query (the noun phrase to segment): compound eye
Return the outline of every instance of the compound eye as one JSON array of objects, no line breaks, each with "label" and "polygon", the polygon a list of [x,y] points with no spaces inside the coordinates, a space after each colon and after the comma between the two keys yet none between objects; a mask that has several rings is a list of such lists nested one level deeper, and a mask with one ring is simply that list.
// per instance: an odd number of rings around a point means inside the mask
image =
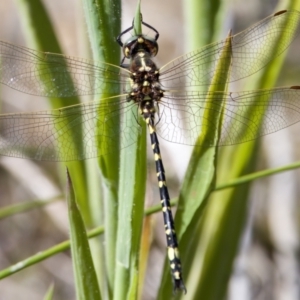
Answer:
[{"label": "compound eye", "polygon": [[156,56],[158,52],[158,47],[153,47],[152,49],[151,47],[151,52],[152,56]]}]

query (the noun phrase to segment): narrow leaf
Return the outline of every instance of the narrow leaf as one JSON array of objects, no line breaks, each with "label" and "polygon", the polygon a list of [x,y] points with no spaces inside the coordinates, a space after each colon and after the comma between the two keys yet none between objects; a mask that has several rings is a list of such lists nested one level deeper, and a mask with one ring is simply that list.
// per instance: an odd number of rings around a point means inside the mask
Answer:
[{"label": "narrow leaf", "polygon": [[[139,274],[138,269],[139,264],[138,261],[139,257],[140,241],[143,221],[144,203],[146,184],[146,125],[143,119],[139,118],[140,129],[137,133],[137,142],[133,145],[122,150],[121,153],[120,172],[118,218],[118,226],[116,260],[116,275],[114,289],[114,299],[135,299],[138,291]],[[128,126],[134,128],[137,121],[131,111],[127,111],[122,118],[126,118],[130,122]],[[134,21],[134,25],[141,28],[140,2],[138,5]],[[140,25],[136,25],[139,21]]]},{"label": "narrow leaf", "polygon": [[30,201],[23,203],[19,203],[5,207],[1,208],[0,211],[0,220],[11,216],[19,213],[28,211],[37,208],[45,206],[53,203],[57,201],[62,199],[62,196],[58,196],[53,198],[46,201],[38,200],[34,201]]},{"label": "narrow leaf", "polygon": [[[18,0],[17,2],[24,30],[31,47],[37,50],[58,53],[62,53],[62,51],[57,38],[51,21],[47,11],[42,1],[38,0]],[[67,163],[70,172],[72,175],[80,207],[86,222],[90,225],[91,221],[88,203],[87,178],[87,173],[84,162],[77,162]],[[78,97],[72,97],[70,98],[50,98],[49,102],[52,108],[60,108],[64,106],[77,104],[80,102]],[[77,127],[77,132],[73,132],[73,147],[71,147],[73,151],[80,153],[82,142],[81,134],[79,133]],[[69,78],[68,82],[70,89],[73,84],[71,78]],[[64,144],[64,140],[60,141],[62,147]]]},{"label": "narrow leaf", "polygon": [[54,284],[51,284],[46,294],[43,299],[44,300],[51,300],[53,299],[54,291]]},{"label": "narrow leaf", "polygon": [[141,8],[140,10],[141,5],[140,0],[138,2],[138,4],[136,10],[136,11],[133,23],[134,35],[138,35],[142,34],[142,21]]},{"label": "narrow leaf", "polygon": [[[100,277],[100,281],[101,285],[108,284],[109,293],[112,294],[113,285],[114,285],[116,253],[117,229],[118,213],[116,208],[118,205],[119,164],[119,151],[120,147],[118,134],[120,125],[118,116],[115,115],[114,126],[104,126],[99,133],[96,129],[96,136],[103,136],[114,137],[113,142],[110,147],[114,152],[107,155],[101,155],[107,146],[98,139],[97,146],[99,155],[98,162],[102,177],[102,181],[104,209],[104,222],[106,230],[104,247],[105,257],[105,264],[106,274]],[[83,4],[84,13],[91,45],[93,59],[96,61],[101,61],[118,65],[120,64],[120,48],[116,42],[116,37],[120,34],[121,28],[121,1],[117,0],[113,1],[85,0]],[[108,85],[103,88],[100,96],[95,99],[107,104],[109,106],[109,100],[105,98],[112,95]],[[105,120],[106,116],[99,114],[98,119],[99,124],[106,124]],[[116,112],[119,107],[115,107]]]},{"label": "narrow leaf", "polygon": [[76,202],[75,196],[71,179],[67,171],[67,179],[68,185],[67,196],[69,217],[70,229],[70,237],[72,258],[76,285],[77,299],[84,300],[101,299],[99,288],[91,254],[89,246],[88,238],[86,232],[85,226]]},{"label": "narrow leaf", "polygon": [[[71,241],[67,240],[56,245],[43,251],[40,251],[36,254],[30,257],[4,269],[0,271],[0,279],[7,277],[40,262],[70,248],[70,242]],[[88,232],[88,238],[92,238],[97,236],[103,234],[104,230],[104,226],[100,226]]]},{"label": "narrow leaf", "polygon": [[[209,300],[222,299],[226,296],[229,282],[240,243],[247,217],[249,185],[244,184],[235,189],[229,189],[221,193],[215,193],[209,202],[201,228],[201,233],[202,237],[197,246],[197,255],[194,261],[202,261],[199,266],[194,265],[194,278],[197,283],[195,287],[195,297]],[[231,178],[235,178],[247,173],[251,172],[254,168],[258,152],[258,142],[251,142],[234,147],[225,147],[220,150],[218,173],[219,180],[224,182]],[[267,56],[272,57],[272,53],[280,53],[279,49],[283,45],[287,44],[286,41],[291,41],[291,33],[295,25],[295,20],[286,15],[286,18],[280,18],[281,21],[280,28],[286,28],[278,38],[272,40],[265,51]],[[261,74],[263,79],[260,84],[251,87],[257,89],[263,88],[267,83],[269,89],[275,83],[280,66],[277,61],[274,60],[266,66]],[[245,110],[244,119],[251,120],[262,121],[264,116],[263,111],[260,111],[260,115],[256,112],[260,109],[253,102],[253,107],[249,106],[249,110]],[[247,130],[240,132],[241,136],[247,135]],[[249,81],[254,82],[253,76]],[[289,26],[289,22],[294,23],[293,25]],[[250,133],[255,136],[255,131]],[[236,126],[233,122],[232,126]]]},{"label": "narrow leaf", "polygon": [[[209,147],[199,146],[205,143],[205,139],[214,140],[217,145],[222,124],[223,106],[224,106],[223,97],[217,91],[226,91],[227,84],[220,83],[220,79],[229,74],[232,51],[231,53],[231,35],[229,35],[220,54],[210,88],[207,94],[207,100],[205,106],[205,114],[203,118],[209,123],[214,122],[218,125],[215,131],[209,130],[205,126],[198,138],[197,145],[194,149],[190,161],[179,197],[179,202],[175,220],[176,224],[178,238],[186,242],[179,243],[183,266],[183,274],[188,274],[188,269],[192,262],[192,258],[189,252],[188,242],[184,236],[193,236],[195,233],[195,227],[191,225],[194,219],[199,220],[201,216],[206,203],[207,198],[214,187],[215,183],[215,174],[217,151],[217,147]],[[160,290],[160,299],[165,299],[165,297],[171,297],[172,290],[168,272],[165,270],[164,274],[163,289]],[[181,244],[185,247],[180,247]]]}]

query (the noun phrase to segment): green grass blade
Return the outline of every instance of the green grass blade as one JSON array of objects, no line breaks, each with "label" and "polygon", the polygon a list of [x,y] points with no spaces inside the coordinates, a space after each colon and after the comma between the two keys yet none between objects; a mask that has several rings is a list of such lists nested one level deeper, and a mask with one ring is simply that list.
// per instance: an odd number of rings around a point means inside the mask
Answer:
[{"label": "green grass blade", "polygon": [[54,284],[51,284],[44,298],[42,299],[45,300],[51,300],[53,299],[54,291]]},{"label": "green grass blade", "polygon": [[[121,1],[113,1],[85,0],[83,3],[84,12],[88,30],[90,41],[92,48],[93,59],[97,61],[103,61],[119,65],[120,61],[120,49],[115,39],[119,35],[121,28]],[[104,219],[106,231],[105,240],[105,261],[109,293],[112,294],[113,285],[114,285],[117,231],[117,226],[118,214],[116,208],[118,204],[119,165],[119,142],[116,137],[114,146],[115,152],[111,155],[100,156],[98,162],[103,179],[102,185],[103,189],[104,203]],[[117,131],[118,133],[119,122],[116,116],[115,128],[104,128],[98,135],[114,136]],[[99,99],[105,98],[111,93],[105,86]],[[98,146],[99,153],[103,153],[102,149],[107,145],[102,145],[99,141]],[[106,123],[99,117],[99,122]]]},{"label": "green grass blade", "polygon": [[53,198],[46,201],[37,200],[33,201],[29,201],[24,203],[19,203],[1,208],[0,211],[0,220],[14,215],[20,213],[45,206],[53,203],[59,200],[62,200],[63,196],[58,196]]},{"label": "green grass blade", "polygon": [[[42,251],[37,254],[30,257],[20,262],[1,271],[0,272],[0,279],[7,277],[15,273],[33,265],[51,257],[70,248],[70,240],[61,243],[46,250]],[[295,169],[300,168],[300,162],[295,162],[295,163],[281,167],[272,169],[265,170],[246,175],[230,181],[228,183],[217,185],[214,191],[217,191],[237,186],[243,184],[248,183],[254,180],[273,175],[283,172],[288,171]],[[101,226],[89,231],[87,235],[89,239],[95,237],[104,233],[104,228],[105,227]],[[159,213],[161,210],[161,205],[157,204],[150,207],[145,210],[144,215],[148,216],[155,213]],[[171,199],[171,205],[172,207],[178,204],[178,199]],[[243,201],[243,199],[240,200]]]},{"label": "green grass blade", "polygon": [[247,183],[266,177],[295,169],[300,168],[300,162],[296,162],[291,164],[281,167],[270,169],[265,170],[256,172],[242,176],[225,183],[217,185],[215,189],[215,191],[225,189],[239,185]]},{"label": "green grass blade", "polygon": [[[114,292],[114,299],[136,299],[138,291],[139,275],[138,269],[139,263],[139,257],[140,241],[143,221],[144,203],[146,184],[146,125],[143,119],[139,118],[140,129],[138,132],[137,143],[121,151],[120,174],[119,192],[118,221],[118,226],[116,260],[116,270]],[[136,30],[141,30],[141,24],[140,3],[138,3],[134,24],[137,27]],[[134,129],[137,121],[130,110],[124,113],[129,116],[122,116],[130,121]]]},{"label": "green grass blade", "polygon": [[[62,53],[61,49],[50,19],[42,1],[38,0],[18,0],[17,3],[20,11],[20,15],[27,38],[31,47],[37,50],[58,53]],[[85,220],[88,224],[92,224],[88,205],[87,174],[84,162],[74,162],[66,164],[68,167],[73,179],[79,204]],[[50,98],[50,105],[54,108],[59,108],[68,105],[78,104],[80,100],[76,97],[66,99],[60,98]],[[74,149],[79,151],[82,144],[82,140],[78,132],[74,132]],[[72,85],[71,79],[69,79],[69,84]]]},{"label": "green grass blade", "polygon": [[[84,0],[83,3],[84,14],[88,30],[89,38],[91,44],[93,59],[96,61],[102,61],[118,65],[120,64],[120,48],[116,42],[116,38],[121,31],[121,1],[115,0],[114,1],[106,0],[102,1],[98,0]],[[102,93],[105,94],[105,89]]]},{"label": "green grass blade", "polygon": [[142,23],[141,6],[140,0],[139,0],[137,6],[135,15],[133,23],[133,27],[134,35],[138,35],[142,34]]},{"label": "green grass blade", "polygon": [[[223,95],[219,95],[218,91],[225,91],[228,85],[222,83],[222,77],[228,76],[230,70],[230,66],[232,54],[231,49],[231,36],[229,35],[220,55],[211,84],[207,93],[207,100],[205,104],[205,112],[203,117],[208,123],[213,122],[218,125],[215,131],[204,127],[198,138],[197,147],[194,148],[179,197],[179,202],[175,220],[178,238],[185,241],[178,244],[185,246],[180,248],[183,266],[183,276],[188,276],[188,270],[191,263],[191,257],[186,236],[190,236],[194,233],[193,220],[200,218],[207,199],[210,193],[213,189],[215,185],[215,180],[216,160],[218,151],[217,147],[209,147],[199,146],[205,144],[207,140],[214,141],[217,145],[222,124],[222,119],[224,107]],[[163,286],[160,291],[159,299],[165,299],[172,296],[172,290],[169,273],[169,269],[164,271]],[[189,290],[189,282],[187,282],[187,290]]]},{"label": "green grass blade", "polygon": [[222,29],[224,19],[223,8],[227,3],[219,0],[205,1],[192,0],[188,0],[183,3],[185,4],[184,8],[185,18],[188,22],[189,30],[190,34],[188,40],[190,49],[194,50],[211,43],[217,39]]},{"label": "green grass blade", "polygon": [[[2,279],[18,272],[44,260],[53,256],[70,248],[70,242],[71,241],[67,240],[48,249],[43,251],[40,251],[36,254],[30,257],[0,271],[0,279]],[[104,233],[104,229],[103,225],[89,231],[87,235],[88,238],[92,238],[102,234]]]},{"label": "green grass blade", "polygon": [[76,289],[77,299],[84,300],[93,300],[101,299],[100,291],[98,285],[97,279],[89,246],[88,238],[86,232],[83,220],[77,205],[73,188],[72,182],[67,171],[67,180],[68,184],[67,193],[68,210],[69,214],[70,231],[70,235],[71,249],[74,273],[76,285]]},{"label": "green grass blade", "polygon": [[[249,185],[244,184],[235,189],[230,189],[220,193],[215,193],[209,202],[204,219],[201,225],[201,239],[197,247],[198,251],[194,261],[201,261],[202,264],[194,267],[194,275],[197,274],[197,285],[195,288],[195,297],[211,300],[216,299],[223,299],[226,295],[235,257],[236,257],[240,241],[247,216]],[[220,150],[218,171],[218,175],[220,182],[246,174],[254,169],[257,153],[258,143],[252,142],[235,147],[225,147]],[[273,61],[264,69],[261,84],[256,85],[254,89],[263,88],[266,82],[270,88],[275,82],[281,66],[277,61]],[[270,49],[275,52],[278,45],[286,38],[284,34],[278,40],[274,42],[274,46],[270,45]],[[245,118],[251,119],[255,111],[255,105],[254,107],[245,113]],[[264,118],[262,113],[261,118]]]},{"label": "green grass blade", "polygon": [[[138,264],[140,241],[144,212],[144,201],[146,185],[146,128],[144,120],[140,120],[140,126],[142,126],[142,130],[138,138],[137,144],[121,151],[121,156],[119,202],[118,231],[116,259],[116,276],[114,292],[115,292],[114,299],[125,299],[126,294],[128,299],[135,299],[136,297],[139,279]],[[132,122],[137,122],[133,117]]]}]

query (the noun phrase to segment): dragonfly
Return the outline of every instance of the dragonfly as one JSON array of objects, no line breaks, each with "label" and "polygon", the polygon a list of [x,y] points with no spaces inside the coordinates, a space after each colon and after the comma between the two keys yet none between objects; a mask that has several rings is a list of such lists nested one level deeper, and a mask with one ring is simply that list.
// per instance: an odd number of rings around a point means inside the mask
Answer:
[{"label": "dragonfly", "polygon": [[[242,143],[279,130],[300,121],[300,86],[284,87],[266,90],[234,92],[223,91],[212,92],[207,88],[212,85],[216,67],[220,74],[218,82],[224,84],[231,83],[247,77],[257,72],[288,48],[295,36],[294,32],[298,25],[300,17],[300,12],[293,10],[286,10],[275,13],[236,35],[230,35],[230,50],[225,50],[228,39],[213,43],[176,58],[159,69],[153,60],[158,51],[159,32],[149,24],[142,22],[146,27],[154,32],[154,38],[143,34],[133,35],[126,42],[122,41],[124,34],[130,32],[134,27],[129,27],[116,38],[123,51],[124,57],[119,66],[103,62],[98,62],[51,53],[44,53],[0,41],[0,79],[1,83],[26,94],[49,97],[69,97],[99,94],[104,90],[109,94],[107,98],[53,110],[34,112],[4,114],[0,115],[0,155],[47,161],[66,161],[82,160],[110,154],[114,151],[116,142],[122,136],[120,148],[124,148],[134,144],[141,129],[139,118],[143,119],[147,124],[156,167],[167,245],[167,251],[174,290],[186,292],[170,201],[159,143],[159,137],[173,143],[196,146],[201,131],[208,129],[214,131],[220,126],[218,121],[207,120],[206,115],[209,110],[222,111],[222,124],[218,139],[203,139],[204,146],[210,147]],[[230,60],[230,73],[224,72],[218,63],[224,53]],[[249,109],[253,110],[250,116],[244,115]],[[284,32],[286,39],[279,39]],[[121,87],[125,90],[120,94]]]}]

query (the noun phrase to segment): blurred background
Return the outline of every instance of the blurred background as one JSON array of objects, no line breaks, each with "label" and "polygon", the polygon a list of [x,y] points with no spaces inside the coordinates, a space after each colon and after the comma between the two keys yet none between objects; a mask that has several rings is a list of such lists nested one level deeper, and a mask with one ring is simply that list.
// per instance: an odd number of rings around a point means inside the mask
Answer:
[{"label": "blurred background", "polygon": [[[234,265],[227,294],[227,300],[269,299],[275,300],[300,299],[299,283],[299,192],[300,174],[298,169],[255,181],[251,186],[247,211],[247,220]],[[0,208],[10,205],[35,200],[45,201],[53,198],[57,199],[53,204],[0,220],[0,270],[5,268],[36,253],[68,239],[68,226],[67,211],[64,199],[64,183],[62,169],[57,163],[43,163],[8,157],[0,157]],[[42,298],[51,283],[55,284],[55,299],[75,299],[75,294],[70,253],[64,252],[16,274],[0,281],[0,300],[27,299],[33,300]],[[143,2],[142,7],[144,21],[155,27],[160,33],[159,43],[160,51],[156,60],[158,67],[193,49],[189,33],[185,26],[184,1],[174,0]],[[80,0],[44,0],[64,53],[73,56],[88,58],[91,54]],[[284,9],[284,1],[280,2],[281,7],[278,8],[278,1],[267,0],[259,1],[230,0],[225,3],[222,11],[223,25],[217,36],[211,37],[211,42],[224,38],[230,29],[237,33],[278,10]],[[257,170],[279,167],[299,160],[300,123],[289,128],[267,136],[262,139],[256,166]],[[160,213],[150,217],[154,227],[153,239],[145,283],[143,299],[155,299],[165,254],[165,237],[162,229],[162,217]],[[190,147],[160,141],[161,145],[171,197],[176,197],[189,160]],[[16,45],[26,46],[26,33],[23,32],[18,1],[0,1],[0,39]],[[35,97],[18,92],[1,85],[1,113],[26,112],[48,108],[47,103],[43,98]],[[277,86],[300,85],[300,41],[299,36],[289,49]],[[149,148],[149,154],[146,205],[150,206],[157,203],[157,186],[152,155]],[[126,0],[123,4],[123,29],[130,27],[135,10],[136,1]],[[243,82],[233,85],[234,90],[243,90]],[[200,36],[205,28],[199,28]]]}]

